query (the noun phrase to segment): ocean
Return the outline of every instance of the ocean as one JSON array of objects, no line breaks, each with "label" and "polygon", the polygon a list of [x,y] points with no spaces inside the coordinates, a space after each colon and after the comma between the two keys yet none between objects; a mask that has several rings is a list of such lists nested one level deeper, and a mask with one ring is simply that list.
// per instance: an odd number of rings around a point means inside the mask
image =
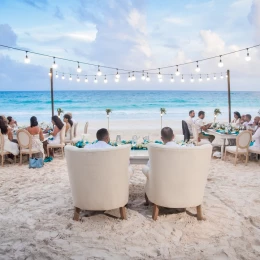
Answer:
[{"label": "ocean", "polygon": [[[54,100],[55,114],[58,107],[61,108],[66,112],[71,112],[75,120],[84,122],[87,120],[102,120],[106,118],[105,108],[112,109],[111,119],[118,120],[145,120],[158,119],[162,107],[166,109],[166,113],[165,118],[173,120],[179,120],[187,117],[189,110],[193,109],[196,113],[203,109],[206,113],[206,117],[213,118],[213,112],[215,108],[220,108],[222,115],[219,116],[219,120],[228,118],[228,101],[227,92],[197,91],[54,91]],[[50,92],[46,91],[0,91],[0,115],[13,116],[18,122],[28,122],[31,116],[36,116],[39,122],[50,122],[51,114],[51,99]],[[242,114],[250,113],[253,117],[257,115],[260,108],[260,92],[231,92],[231,99],[232,111],[238,111]]]}]

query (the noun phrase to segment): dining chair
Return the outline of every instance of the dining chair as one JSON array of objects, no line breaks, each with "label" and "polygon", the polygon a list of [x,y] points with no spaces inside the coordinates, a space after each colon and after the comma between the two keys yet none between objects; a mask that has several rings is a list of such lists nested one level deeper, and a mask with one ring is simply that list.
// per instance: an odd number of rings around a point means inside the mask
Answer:
[{"label": "dining chair", "polygon": [[236,165],[238,155],[245,155],[246,157],[246,161],[245,163],[247,166],[249,154],[249,148],[252,137],[252,136],[251,132],[246,130],[239,134],[236,138],[236,146],[227,146],[225,150],[225,155],[224,160],[226,160],[226,156],[227,152],[230,153],[235,154],[234,165]]},{"label": "dining chair", "polygon": [[78,122],[74,123],[76,124],[72,124],[74,125],[74,130],[73,137],[74,139],[77,135],[77,132]]},{"label": "dining chair", "polygon": [[84,134],[87,134],[88,130],[88,126],[89,124],[90,123],[86,122],[84,128]]},{"label": "dining chair", "polygon": [[28,131],[24,129],[21,129],[17,131],[17,138],[20,149],[20,166],[22,163],[22,155],[24,154],[28,154],[31,159],[32,155],[37,153],[41,152],[41,151],[37,149],[33,149],[32,146],[32,136]]},{"label": "dining chair", "polygon": [[75,125],[73,124],[69,130],[69,132],[70,138],[66,138],[66,136],[64,140],[65,144],[69,143],[73,143],[74,133],[75,129]]},{"label": "dining chair", "polygon": [[[10,152],[6,151],[4,151],[4,142],[5,142],[3,134],[2,134],[0,130],[0,148],[1,162],[2,168],[4,165],[5,154],[6,155],[11,154]],[[14,161],[16,164],[16,156],[14,156]]]},{"label": "dining chair", "polygon": [[60,131],[60,143],[56,144],[50,143],[51,144],[47,144],[47,155],[49,158],[49,149],[57,148],[61,148],[62,156],[64,159],[64,154],[65,140],[65,136],[66,126],[64,125],[62,129]]},{"label": "dining chair", "polygon": [[210,141],[206,139],[201,139],[199,142],[199,135],[198,130],[195,124],[192,125],[193,139],[193,143],[194,141],[196,146],[199,146],[203,145],[208,144],[212,145]]}]

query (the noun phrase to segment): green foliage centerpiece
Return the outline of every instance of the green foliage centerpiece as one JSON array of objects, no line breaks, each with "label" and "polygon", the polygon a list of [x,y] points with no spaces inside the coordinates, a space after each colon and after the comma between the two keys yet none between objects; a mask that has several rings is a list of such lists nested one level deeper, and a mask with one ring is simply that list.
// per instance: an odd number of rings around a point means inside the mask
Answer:
[{"label": "green foliage centerpiece", "polygon": [[161,120],[161,130],[162,128],[162,118],[165,113],[166,115],[166,109],[164,108],[160,108]]},{"label": "green foliage centerpiece", "polygon": [[109,130],[109,121],[110,113],[112,113],[112,109],[107,108],[105,111],[106,111],[108,122],[108,132]]},{"label": "green foliage centerpiece", "polygon": [[219,108],[216,108],[214,111],[214,124],[216,120],[216,119],[218,115],[222,114]]},{"label": "green foliage centerpiece", "polygon": [[60,115],[65,112],[63,110],[62,108],[58,108],[57,110],[58,116],[60,119]]}]

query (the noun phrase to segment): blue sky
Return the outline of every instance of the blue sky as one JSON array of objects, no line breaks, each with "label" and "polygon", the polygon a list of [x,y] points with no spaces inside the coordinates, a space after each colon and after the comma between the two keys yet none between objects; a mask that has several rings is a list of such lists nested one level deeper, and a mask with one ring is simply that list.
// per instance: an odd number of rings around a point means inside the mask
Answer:
[{"label": "blue sky", "polygon": [[[171,0],[78,0],[11,0],[1,0],[0,17],[0,44],[3,44],[65,58],[130,70],[140,70],[171,65],[217,55],[250,46],[260,43],[260,0],[206,0],[202,1],[188,0],[179,1]],[[121,75],[119,83],[114,83],[114,76],[107,76],[108,84],[103,83],[104,76],[98,78],[98,84],[93,84],[93,78],[89,77],[89,83],[84,83],[84,78],[78,83],[73,76],[73,81],[54,79],[55,89],[59,90],[90,89],[133,89],[226,90],[226,80],[214,81],[199,83],[197,74],[194,70],[195,65],[180,66],[181,73],[188,74],[185,78],[185,83],[180,83],[180,77],[175,77],[175,83],[171,83],[169,76],[163,78],[163,82],[159,83],[156,75],[150,75],[151,82],[142,82],[139,74],[134,82],[127,82],[127,76]],[[49,78],[47,74],[52,63],[52,59],[30,54],[31,64],[24,64],[25,53],[7,50],[0,47],[0,90],[49,90]],[[218,59],[200,63],[201,73],[218,73],[231,69],[231,86],[233,90],[260,90],[260,48],[250,50],[251,62],[245,62],[245,52],[223,58],[224,66],[221,70],[217,65]],[[59,72],[76,73],[77,63],[56,60]],[[98,68],[82,65],[82,74],[95,74]],[[115,70],[102,69],[103,74],[115,73]],[[170,74],[175,72],[175,68],[161,71]],[[190,73],[195,78],[195,82],[190,84]]]}]

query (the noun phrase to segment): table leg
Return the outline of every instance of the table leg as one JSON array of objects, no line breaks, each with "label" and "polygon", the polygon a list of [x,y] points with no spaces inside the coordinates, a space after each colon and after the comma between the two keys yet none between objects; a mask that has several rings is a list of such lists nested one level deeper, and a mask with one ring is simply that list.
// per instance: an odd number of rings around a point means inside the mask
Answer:
[{"label": "table leg", "polygon": [[225,149],[225,144],[226,140],[224,137],[223,142],[223,143],[221,147],[221,158],[223,161],[224,157]]}]

